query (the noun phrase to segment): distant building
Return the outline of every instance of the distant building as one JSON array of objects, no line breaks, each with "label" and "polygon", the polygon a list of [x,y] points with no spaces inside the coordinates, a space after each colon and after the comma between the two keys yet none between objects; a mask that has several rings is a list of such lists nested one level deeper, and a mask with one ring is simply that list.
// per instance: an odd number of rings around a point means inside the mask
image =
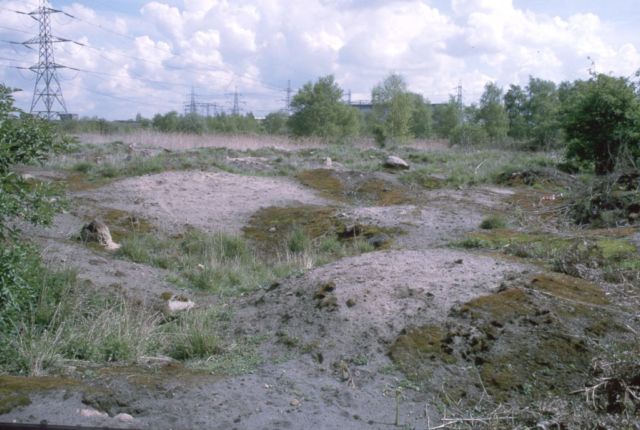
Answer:
[{"label": "distant building", "polygon": [[[366,101],[354,101],[349,104],[354,107],[364,114],[369,113],[373,111],[373,105],[371,101]],[[447,105],[449,103],[430,103],[431,107],[435,109],[440,108]]]},{"label": "distant building", "polygon": [[357,109],[362,113],[367,113],[372,112],[373,108],[373,104],[369,101],[354,101],[350,103],[351,106],[356,108]]}]

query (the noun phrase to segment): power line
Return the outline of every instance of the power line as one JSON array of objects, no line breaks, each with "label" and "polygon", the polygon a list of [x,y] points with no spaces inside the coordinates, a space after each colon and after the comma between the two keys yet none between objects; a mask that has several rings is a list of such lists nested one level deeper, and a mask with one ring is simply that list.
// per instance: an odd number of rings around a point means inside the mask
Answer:
[{"label": "power line", "polygon": [[[203,68],[197,69],[190,66],[188,69],[204,71],[212,71],[214,70],[228,73],[238,78],[255,82],[266,88],[276,91],[281,91],[281,88],[245,74],[239,75],[227,68],[214,67],[206,63],[191,59],[191,61],[205,67]],[[66,12],[65,15],[89,25],[130,40],[137,41],[137,38],[107,28],[99,24],[91,22],[85,19],[77,17]],[[174,53],[170,48],[165,48],[154,44],[152,48],[167,53],[168,53],[174,57],[185,59],[183,55]],[[174,68],[176,67],[162,65],[169,68]],[[177,68],[181,70],[185,68]]]},{"label": "power line", "polygon": [[[264,96],[271,91],[283,91],[280,87],[267,83],[255,77],[245,74],[239,75],[229,68],[212,66],[204,62],[188,59],[193,63],[203,65],[203,67],[196,67],[192,65],[180,66],[165,64],[161,61],[154,61],[128,54],[112,49],[97,48],[68,38],[53,36],[49,32],[50,38],[50,44],[69,42],[88,49],[96,51],[100,57],[115,64],[119,64],[105,55],[113,54],[139,61],[157,65],[169,70],[180,70],[192,72],[202,71],[207,72],[216,72],[229,73],[232,77],[230,84],[236,79],[256,82],[267,91],[263,92],[251,93],[257,95]],[[86,24],[133,41],[139,40],[127,34],[112,30],[97,23],[81,18],[60,10],[47,7],[49,14],[62,14],[72,19],[80,21]],[[183,82],[174,82],[149,79],[135,73],[130,70],[126,70],[127,77],[156,85],[185,87],[190,85]],[[124,75],[87,70],[74,67],[64,66],[54,63],[50,65],[54,71],[64,68],[78,72],[93,74],[99,76],[122,77]],[[237,90],[233,94],[232,112],[240,114],[240,106],[245,103],[240,101],[240,95]],[[159,46],[154,44],[153,48],[159,51],[167,52],[174,58],[186,58],[182,55],[174,53],[169,47]],[[24,43],[8,41],[4,43],[20,44],[26,47],[44,38],[40,37]],[[56,73],[55,89],[59,99],[64,103],[61,90],[57,91],[60,86],[58,77]],[[31,13],[5,8],[0,8],[6,10],[31,17],[39,21]],[[218,106],[215,102],[202,105],[209,111],[213,107],[216,111]],[[14,28],[1,26],[9,31],[28,32]],[[289,82],[287,89],[289,100],[292,90]],[[25,70],[25,67],[11,66],[19,70]],[[66,112],[66,105],[62,111]],[[6,61],[15,61],[10,58]],[[49,26],[51,22],[49,18]],[[119,99],[123,98],[113,97]]]}]

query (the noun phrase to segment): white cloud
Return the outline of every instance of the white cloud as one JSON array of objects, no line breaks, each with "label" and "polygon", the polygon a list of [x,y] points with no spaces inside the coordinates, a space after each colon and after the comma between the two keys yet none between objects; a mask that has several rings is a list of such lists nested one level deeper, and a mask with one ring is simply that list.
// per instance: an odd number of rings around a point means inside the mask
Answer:
[{"label": "white cloud", "polygon": [[[289,78],[297,86],[332,72],[341,85],[361,97],[367,97],[372,87],[390,72],[403,73],[412,89],[435,101],[444,101],[461,81],[467,102],[479,97],[485,83],[490,80],[500,84],[525,83],[529,75],[560,81],[586,77],[591,58],[599,71],[628,76],[640,67],[640,36],[630,28],[622,30],[596,14],[577,9],[569,15],[555,13],[551,3],[546,14],[536,13],[515,6],[513,0],[451,0],[448,7],[429,0],[309,0],[300,3],[283,0],[157,0],[148,2],[134,15],[99,12],[76,2],[63,9],[84,21],[61,17],[53,20],[54,32],[86,44],[91,48],[64,44],[56,45],[56,58],[59,63],[94,72],[75,74],[61,70],[65,95],[70,109],[81,114],[131,118],[138,111],[148,115],[171,109],[179,110],[191,85],[220,104],[229,99],[226,95],[237,85],[249,108],[263,114],[282,106],[283,90]],[[38,25],[27,17],[0,9],[0,19],[5,27],[35,32]],[[33,64],[37,59],[34,52],[5,44],[0,46],[0,56],[18,61],[10,64]],[[0,72],[0,78],[29,90],[18,97],[27,103],[31,84],[27,73],[4,67]],[[0,28],[0,39],[26,40],[29,35]],[[1,7],[21,9],[21,1],[0,1]],[[129,102],[97,95],[95,91],[130,100]]]}]

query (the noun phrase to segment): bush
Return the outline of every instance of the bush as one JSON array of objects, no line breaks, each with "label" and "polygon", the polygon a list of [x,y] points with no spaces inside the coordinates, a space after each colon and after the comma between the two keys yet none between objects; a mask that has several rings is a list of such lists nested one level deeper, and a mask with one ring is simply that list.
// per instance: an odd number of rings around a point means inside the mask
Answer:
[{"label": "bush", "polygon": [[335,81],[332,75],[320,78],[316,83],[307,83],[293,98],[291,105],[294,112],[289,119],[289,126],[294,136],[316,136],[328,139],[344,138],[356,135],[359,130],[360,115],[358,111],[342,102],[343,91]]},{"label": "bush", "polygon": [[[625,161],[635,164],[636,159],[640,156],[640,101],[637,96],[635,86],[625,78],[616,78],[599,73],[586,82],[580,81],[575,83],[569,93],[564,108],[563,126],[569,143],[567,154],[569,158],[595,162],[595,174],[600,175],[612,173],[618,162]],[[623,155],[629,158],[622,161]]]},{"label": "bush", "polygon": [[41,268],[38,256],[33,250],[18,241],[17,232],[10,227],[9,223],[15,220],[27,221],[36,224],[45,224],[51,221],[55,212],[62,207],[61,201],[52,188],[37,181],[27,180],[16,174],[12,169],[17,165],[44,161],[51,151],[64,149],[66,141],[60,138],[48,123],[25,114],[13,106],[12,90],[0,84],[0,331],[4,333],[12,329],[12,322],[17,318],[32,311],[37,304]]},{"label": "bush", "polygon": [[488,142],[489,138],[488,134],[482,126],[478,124],[466,123],[457,126],[451,133],[450,140],[450,145],[471,146],[480,146],[484,145]]}]

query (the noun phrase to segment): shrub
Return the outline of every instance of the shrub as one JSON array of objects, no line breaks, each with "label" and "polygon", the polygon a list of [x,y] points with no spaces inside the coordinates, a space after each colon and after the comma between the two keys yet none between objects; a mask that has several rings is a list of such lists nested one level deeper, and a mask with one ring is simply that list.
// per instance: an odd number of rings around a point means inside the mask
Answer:
[{"label": "shrub", "polygon": [[471,146],[480,146],[484,145],[488,142],[489,138],[488,134],[481,125],[472,123],[467,123],[456,126],[451,133],[450,140],[450,145]]},{"label": "shrub", "polygon": [[593,76],[589,81],[576,82],[571,90],[564,107],[563,127],[569,142],[567,154],[569,158],[595,162],[595,174],[600,175],[612,173],[624,154],[629,156],[633,165],[636,157],[640,157],[640,101],[637,96],[635,86],[625,78],[616,78],[602,74]]},{"label": "shrub", "polygon": [[17,234],[9,225],[9,220],[20,220],[38,224],[45,224],[51,221],[55,212],[63,206],[53,188],[36,181],[24,179],[12,170],[17,165],[44,161],[51,151],[64,149],[66,141],[60,138],[48,123],[25,114],[13,106],[12,90],[0,83],[0,332],[6,333],[11,330],[14,319],[32,310],[37,304],[39,275],[41,271],[39,258],[33,250],[18,241]]},{"label": "shrub", "polygon": [[496,215],[491,215],[483,220],[480,225],[480,228],[488,230],[495,229],[501,229],[506,227],[506,222],[502,216]]}]

